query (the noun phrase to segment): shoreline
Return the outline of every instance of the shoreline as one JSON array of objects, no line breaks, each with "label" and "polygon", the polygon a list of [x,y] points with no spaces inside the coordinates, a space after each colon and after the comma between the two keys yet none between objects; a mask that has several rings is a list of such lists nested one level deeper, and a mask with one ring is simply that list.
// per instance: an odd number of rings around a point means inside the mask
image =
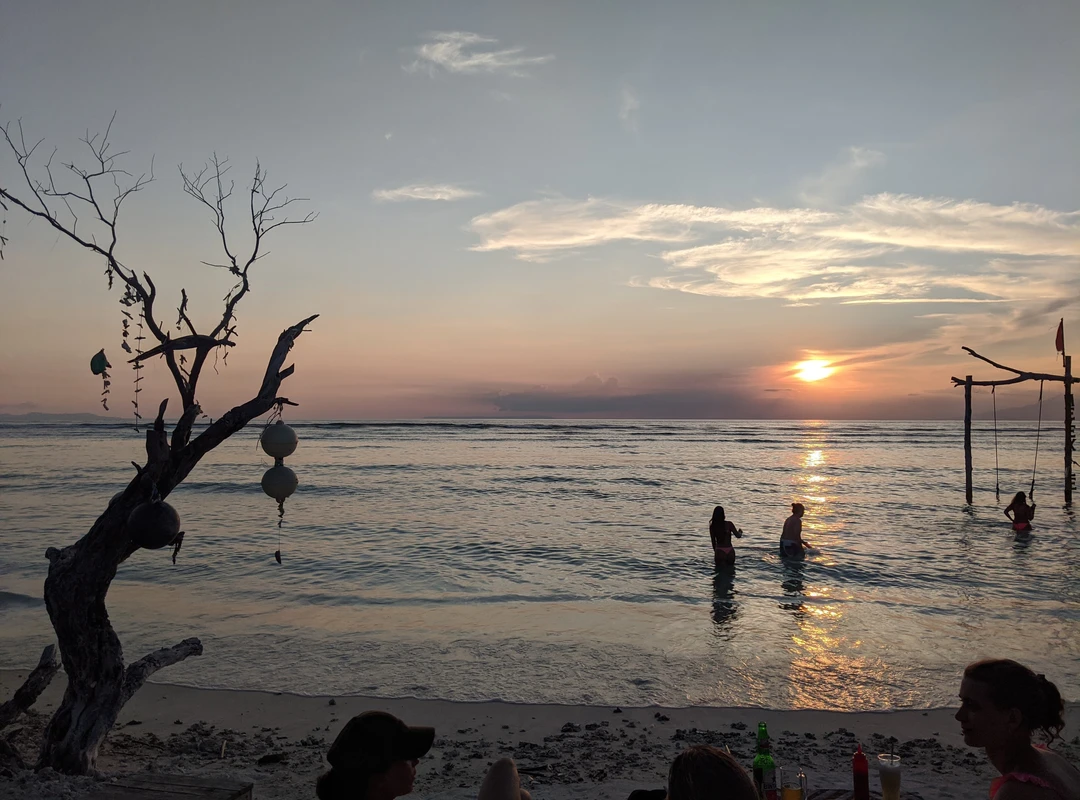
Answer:
[{"label": "shoreline", "polygon": [[[904,765],[903,786],[929,800],[984,797],[993,773],[982,754],[964,745],[950,708],[859,712],[807,710],[775,711],[756,708],[594,706],[291,694],[255,690],[203,689],[149,682],[123,709],[99,756],[99,769],[118,775],[149,770],[166,773],[227,776],[256,783],[255,797],[264,800],[313,797],[315,777],[327,768],[322,756],[347,719],[367,709],[384,709],[412,724],[435,726],[437,742],[420,765],[414,797],[449,800],[473,796],[489,763],[508,754],[523,768],[523,782],[537,800],[565,800],[588,797],[600,800],[624,800],[634,788],[662,788],[671,759],[687,745],[705,743],[727,746],[745,766],[751,762],[757,721],[768,723],[778,766],[802,766],[813,789],[850,785],[850,757],[858,741],[871,756],[888,748],[887,737],[894,736]],[[82,798],[97,785],[93,780],[25,772],[0,779],[0,797],[33,799],[59,796],[60,781],[66,798]],[[40,697],[32,715],[16,721],[14,742],[24,754],[31,754],[50,711],[56,707],[65,686],[62,672]],[[1056,748],[1075,762],[1080,754],[1080,703],[1067,705],[1068,738]],[[28,670],[0,670],[0,698],[9,698]]]}]

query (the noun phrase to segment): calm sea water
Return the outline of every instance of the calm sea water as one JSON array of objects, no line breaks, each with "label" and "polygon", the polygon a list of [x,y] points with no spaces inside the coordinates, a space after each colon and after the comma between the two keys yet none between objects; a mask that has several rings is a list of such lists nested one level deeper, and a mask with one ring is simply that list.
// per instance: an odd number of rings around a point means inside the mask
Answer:
[{"label": "calm sea water", "polygon": [[[252,427],[218,448],[172,497],[187,535],[175,567],[166,551],[141,551],[121,567],[108,599],[129,659],[195,634],[202,638],[206,654],[158,674],[160,680],[193,685],[300,692],[568,703],[746,706],[857,709],[940,706],[953,702],[962,665],[981,656],[1009,656],[1028,662],[1057,681],[1069,698],[1080,699],[1080,538],[1076,518],[1061,507],[1061,429],[1043,430],[1036,497],[1039,502],[1035,537],[1017,544],[1000,510],[1012,492],[1030,487],[1035,426],[1009,422],[1000,431],[1002,503],[995,502],[993,431],[984,425],[976,431],[976,506],[964,510],[962,427],[959,423],[449,421],[437,422],[296,424],[301,446],[287,461],[301,479],[278,532],[276,506],[258,487],[268,463]],[[142,436],[111,425],[0,425],[0,666],[31,665],[52,634],[40,597],[46,546],[68,544],[83,533],[142,457]],[[733,574],[713,570],[706,523],[716,502],[744,530]],[[821,549],[803,563],[782,563],[777,538],[791,501],[806,504],[805,535]]]}]

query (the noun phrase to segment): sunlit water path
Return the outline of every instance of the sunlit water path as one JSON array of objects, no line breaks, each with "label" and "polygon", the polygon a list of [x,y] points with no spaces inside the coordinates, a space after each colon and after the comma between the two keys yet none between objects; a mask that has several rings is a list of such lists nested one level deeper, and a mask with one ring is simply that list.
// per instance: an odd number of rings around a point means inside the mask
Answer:
[{"label": "sunlit water path", "polygon": [[[166,551],[140,552],[121,568],[109,605],[129,658],[195,634],[203,638],[206,654],[157,675],[162,680],[193,685],[322,693],[605,704],[694,704],[839,709],[937,706],[953,702],[959,668],[972,659],[996,654],[1024,659],[1057,680],[1070,698],[1080,700],[1080,538],[1075,517],[1061,508],[1061,430],[1044,430],[1037,489],[1037,533],[1029,543],[1015,543],[994,496],[993,433],[982,425],[976,434],[977,506],[964,510],[962,428],[958,423],[469,421],[455,422],[297,424],[301,447],[287,462],[300,475],[300,490],[286,505],[279,567],[276,506],[257,486],[269,461],[257,448],[255,427],[222,445],[171,498],[183,518],[186,540],[175,567]],[[84,532],[141,457],[142,437],[121,426],[93,425],[0,425],[0,666],[28,666],[52,637],[40,595],[46,546],[68,544]],[[1001,433],[1002,492],[1029,488],[1034,425],[1009,422]],[[734,574],[714,574],[706,524],[715,502],[744,530]],[[775,542],[792,500],[806,503],[805,533],[821,550],[802,564],[782,564]]]}]

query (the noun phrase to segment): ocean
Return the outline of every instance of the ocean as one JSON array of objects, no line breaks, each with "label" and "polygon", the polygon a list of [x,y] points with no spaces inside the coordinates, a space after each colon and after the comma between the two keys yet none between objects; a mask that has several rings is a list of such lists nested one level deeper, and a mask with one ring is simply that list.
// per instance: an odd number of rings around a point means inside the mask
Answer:
[{"label": "ocean", "polygon": [[[694,705],[863,710],[953,705],[961,669],[974,658],[1016,657],[1054,680],[1070,700],[1080,699],[1080,540],[1075,512],[1062,508],[1062,425],[1043,426],[1037,472],[1035,536],[1018,543],[1001,511],[1015,491],[1030,489],[1036,426],[1021,421],[999,424],[997,474],[992,426],[978,422],[975,431],[975,506],[963,504],[963,424],[952,422],[442,420],[438,421],[294,423],[300,447],[286,462],[300,478],[279,530],[276,504],[258,486],[271,460],[257,447],[258,426],[249,427],[213,452],[171,497],[187,535],[174,567],[169,550],[140,551],[121,566],[109,596],[110,614],[130,659],[197,634],[206,653],[156,674],[157,681],[198,686],[325,694],[610,705]],[[82,535],[143,457],[143,436],[120,424],[0,424],[0,667],[30,667],[52,635],[41,597],[46,547],[67,545]],[[707,525],[715,503],[743,530],[735,571],[714,571]],[[820,551],[799,564],[778,558],[778,533],[793,501],[805,503],[804,534]]]}]

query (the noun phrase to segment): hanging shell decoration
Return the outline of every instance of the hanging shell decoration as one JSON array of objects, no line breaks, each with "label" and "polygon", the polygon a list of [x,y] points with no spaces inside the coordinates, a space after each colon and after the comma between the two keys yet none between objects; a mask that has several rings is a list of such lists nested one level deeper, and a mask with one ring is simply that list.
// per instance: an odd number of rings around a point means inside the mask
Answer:
[{"label": "hanging shell decoration", "polygon": [[152,500],[138,504],[129,514],[127,524],[132,540],[140,547],[147,549],[158,549],[174,543],[180,534],[180,518],[175,509],[169,504],[160,500]]},{"label": "hanging shell decoration", "polygon": [[[280,419],[273,424],[265,427],[260,437],[260,443],[264,451],[275,459],[275,465],[269,468],[262,477],[261,484],[263,491],[278,502],[279,519],[277,528],[281,528],[284,515],[284,501],[294,493],[298,485],[298,479],[294,471],[283,464],[283,459],[293,453],[297,448],[298,438],[294,430]],[[281,563],[280,545],[274,555],[277,563]]]}]

